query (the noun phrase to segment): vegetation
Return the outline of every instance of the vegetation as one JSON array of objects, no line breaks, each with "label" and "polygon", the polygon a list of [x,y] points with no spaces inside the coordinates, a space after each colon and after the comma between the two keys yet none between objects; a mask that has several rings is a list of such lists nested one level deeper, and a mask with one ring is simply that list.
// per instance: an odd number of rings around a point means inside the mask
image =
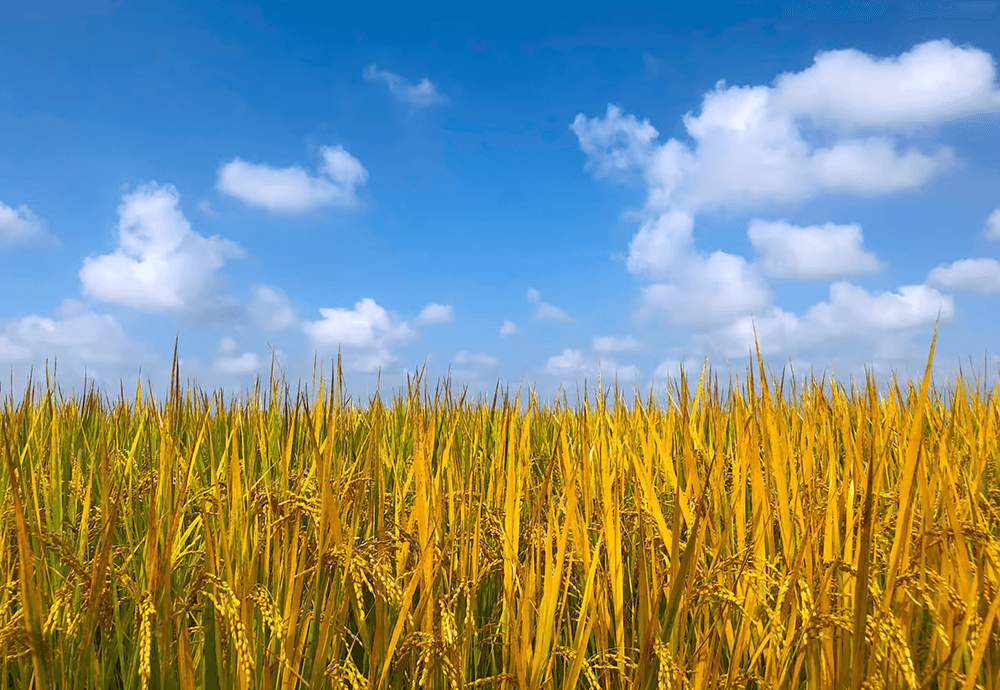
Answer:
[{"label": "vegetation", "polygon": [[1000,688],[1000,391],[973,390],[960,374],[948,408],[929,383],[934,342],[920,388],[896,382],[881,399],[872,378],[859,390],[813,383],[786,399],[784,385],[750,366],[745,391],[733,385],[725,402],[704,370],[692,398],[683,374],[665,410],[637,397],[631,411],[619,395],[548,407],[500,392],[475,404],[455,399],[447,383],[431,397],[419,374],[388,408],[376,396],[364,410],[345,399],[338,357],[336,386],[320,382],[312,402],[271,375],[270,402],[260,400],[260,383],[244,407],[180,387],[176,354],[169,398],[159,407],[139,385],[134,400],[105,406],[94,390],[67,402],[51,388],[6,403],[0,417],[0,688],[834,688]]}]

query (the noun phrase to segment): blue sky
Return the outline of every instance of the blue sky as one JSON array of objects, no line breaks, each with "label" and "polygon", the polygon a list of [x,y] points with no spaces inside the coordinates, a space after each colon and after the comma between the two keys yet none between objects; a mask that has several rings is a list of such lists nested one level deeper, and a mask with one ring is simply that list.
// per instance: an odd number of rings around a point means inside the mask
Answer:
[{"label": "blue sky", "polygon": [[461,7],[338,9],[327,3],[159,3],[15,0],[0,5],[0,345],[1,392],[21,394],[32,367],[36,380],[56,357],[62,391],[80,390],[85,374],[104,390],[133,394],[140,369],[162,396],[178,332],[182,379],[232,394],[269,377],[273,347],[289,381],[311,383],[314,360],[329,368],[341,348],[350,394],[367,401],[380,374],[384,398],[425,362],[431,383],[451,369],[453,386],[477,393],[524,382],[545,399],[603,377],[660,394],[679,369],[699,373],[706,355],[725,386],[728,369],[744,375],[755,328],[769,367],[852,375],[922,374],[937,315],[941,315],[934,379],[943,381],[960,363],[997,378],[1000,291],[1000,101],[996,70],[1000,44],[997,2],[713,3],[703,15],[697,3],[633,3],[613,12],[566,6],[512,6],[502,14]]}]

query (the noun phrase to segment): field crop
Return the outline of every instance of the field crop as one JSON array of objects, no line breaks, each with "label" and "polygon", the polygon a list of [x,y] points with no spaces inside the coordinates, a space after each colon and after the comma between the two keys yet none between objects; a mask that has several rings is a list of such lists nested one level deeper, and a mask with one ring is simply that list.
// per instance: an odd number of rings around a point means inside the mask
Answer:
[{"label": "field crop", "polygon": [[533,393],[468,402],[444,383],[432,396],[419,374],[386,406],[376,397],[362,410],[346,397],[340,372],[296,398],[272,370],[269,399],[261,400],[259,383],[244,405],[181,387],[176,352],[170,393],[160,406],[141,388],[111,407],[94,390],[66,402],[46,378],[46,389],[6,402],[0,416],[0,688],[966,688],[1000,689],[1000,392],[958,378],[948,403],[930,385],[934,343],[919,385],[894,383],[882,398],[871,378],[858,390],[813,381],[799,391],[765,375],[760,354],[723,400],[711,373],[704,370],[692,395],[685,376],[672,388],[666,408],[637,397],[631,411],[617,392],[541,407]]}]

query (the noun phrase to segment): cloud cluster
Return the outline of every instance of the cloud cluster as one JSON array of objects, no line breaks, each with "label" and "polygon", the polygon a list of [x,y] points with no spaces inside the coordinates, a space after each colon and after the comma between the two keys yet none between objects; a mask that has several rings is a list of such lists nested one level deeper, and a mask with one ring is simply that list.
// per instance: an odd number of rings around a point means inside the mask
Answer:
[{"label": "cloud cluster", "polygon": [[265,208],[275,212],[290,213],[303,212],[322,206],[352,207],[358,204],[357,188],[367,182],[368,172],[358,160],[339,145],[321,148],[322,163],[316,175],[311,175],[301,167],[296,165],[284,168],[277,168],[264,164],[249,163],[237,157],[219,168],[216,188],[221,192],[237,198],[250,206]]},{"label": "cloud cluster", "polygon": [[[927,154],[912,146],[901,152],[890,133],[951,121],[970,115],[1000,112],[1000,93],[995,84],[995,68],[990,55],[978,49],[957,47],[944,40],[924,43],[899,56],[879,60],[854,50],[820,52],[809,69],[777,76],[774,86],[726,86],[723,79],[704,98],[699,116],[687,112],[682,121],[695,146],[673,139],[658,145],[656,129],[610,104],[604,117],[591,119],[579,113],[572,126],[588,159],[588,167],[597,174],[634,169],[642,170],[649,186],[649,206],[697,211],[714,207],[743,208],[768,203],[799,202],[822,192],[840,192],[871,196],[920,187],[932,177],[953,167],[955,153],[945,146]],[[837,139],[830,145],[811,144],[802,133],[805,124],[830,131]],[[862,133],[871,129],[890,130],[880,135]]]},{"label": "cloud cluster", "polygon": [[82,361],[100,364],[115,364],[140,353],[139,347],[130,342],[121,325],[113,316],[97,314],[88,310],[80,300],[66,298],[56,311],[56,319],[32,315],[27,316],[7,324],[4,335],[0,337],[0,359],[16,360],[31,358],[35,353],[64,352],[72,350],[74,357]]},{"label": "cloud cluster", "polygon": [[696,335],[695,340],[732,357],[745,356],[754,349],[754,329],[763,354],[785,354],[806,349],[827,341],[846,338],[865,338],[877,341],[898,336],[919,327],[933,324],[939,316],[943,322],[954,317],[954,298],[925,285],[902,286],[896,292],[886,291],[877,295],[842,280],[830,285],[828,300],[812,305],[802,317],[773,306],[754,314],[746,314],[723,326]]},{"label": "cloud cluster", "polygon": [[[705,255],[694,248],[695,215],[718,207],[747,213],[766,205],[800,202],[825,192],[873,196],[917,188],[957,165],[953,151],[945,146],[927,151],[899,145],[898,137],[971,115],[1000,112],[1000,97],[993,60],[987,52],[942,40],[923,43],[896,57],[878,58],[853,50],[819,52],[809,69],[779,75],[770,86],[728,86],[721,80],[704,97],[699,115],[689,112],[682,119],[691,144],[672,138],[660,144],[656,128],[610,104],[602,117],[577,116],[572,126],[594,177],[641,175],[648,189],[644,220],[630,244],[626,265],[630,272],[657,281],[642,288],[637,318],[657,318],[692,330],[695,341],[738,357],[746,354],[754,322],[768,352],[787,352],[841,337],[864,337],[884,344],[954,314],[953,300],[937,289],[1000,290],[1000,271],[992,260],[967,260],[933,270],[926,285],[901,286],[897,291],[874,294],[840,279],[878,272],[884,266],[864,247],[862,229],[857,223],[795,226],[784,220],[751,219],[747,232],[756,260],[719,251]],[[801,317],[776,307],[766,278],[832,281],[829,300],[812,306]],[[1000,209],[987,219],[987,236],[1000,238]]]},{"label": "cloud cluster", "polygon": [[[79,275],[83,295],[153,313],[167,312],[184,321],[226,321],[242,317],[242,308],[221,292],[225,284],[218,272],[228,260],[245,256],[241,248],[231,241],[215,236],[207,238],[195,232],[179,207],[179,196],[175,187],[152,182],[124,195],[118,210],[118,247],[110,254],[85,257]],[[97,314],[77,299],[65,299],[52,317],[31,314],[7,323],[0,338],[0,360],[23,367],[49,357],[58,357],[64,377],[67,369],[74,375],[85,373],[103,386],[116,387],[122,377],[135,377],[139,368],[163,370],[162,363],[127,336],[120,322],[111,314]],[[235,370],[233,365],[221,362],[217,371]],[[32,218],[21,209],[19,219]],[[244,370],[249,362],[245,356],[241,363]]]},{"label": "cloud cluster", "polygon": [[[143,346],[129,339],[120,323],[113,316],[94,313],[78,300],[66,298],[56,310],[55,318],[31,315],[7,322],[0,337],[0,363],[18,366],[19,372],[26,367],[51,358],[53,367],[58,363],[57,383],[70,381],[83,374],[103,387],[117,386],[120,380],[112,373],[124,370],[136,370],[152,361]],[[37,366],[34,381],[39,381]]]},{"label": "cloud cluster", "polygon": [[[240,246],[219,236],[205,237],[196,233],[180,208],[180,197],[175,187],[152,182],[124,195],[118,210],[118,247],[110,254],[86,257],[79,273],[82,292],[90,297],[150,312],[167,312],[180,319],[200,321],[239,321],[235,332],[243,334],[242,324],[249,320],[261,332],[279,332],[298,326],[318,351],[344,347],[356,356],[347,366],[363,372],[373,372],[397,359],[391,348],[409,342],[418,335],[411,327],[371,299],[361,299],[353,309],[319,309],[323,319],[300,322],[286,292],[277,287],[260,284],[253,287],[250,303],[243,307],[221,292],[225,284],[219,273],[227,260],[246,256]],[[95,364],[105,372],[115,369],[122,373],[148,357],[127,338],[120,323],[113,316],[95,314],[77,300],[65,300],[55,319],[33,315],[9,323],[0,337],[0,361],[31,363],[41,355],[57,354],[79,370],[86,365],[96,377]],[[226,336],[219,343],[219,353],[207,370],[198,359],[187,360],[188,370],[204,375],[242,376],[258,370],[265,362],[254,352],[241,352],[236,339]],[[430,325],[454,321],[454,308],[433,302],[424,307],[415,322]],[[492,365],[496,362],[484,355],[464,355],[470,363]],[[21,209],[17,218],[30,217]]]},{"label": "cloud cluster", "polygon": [[561,354],[549,357],[542,372],[558,378],[565,379],[582,375],[596,378],[602,378],[605,386],[616,378],[621,382],[635,382],[639,379],[641,372],[636,365],[620,365],[614,360],[603,357],[593,358],[588,358],[579,350],[566,347]]}]

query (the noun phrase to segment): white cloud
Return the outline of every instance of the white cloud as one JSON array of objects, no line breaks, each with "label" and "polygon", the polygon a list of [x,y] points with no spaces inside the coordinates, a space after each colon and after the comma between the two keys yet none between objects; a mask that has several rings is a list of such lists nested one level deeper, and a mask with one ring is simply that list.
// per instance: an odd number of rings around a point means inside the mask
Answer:
[{"label": "white cloud", "polygon": [[968,291],[984,294],[990,294],[1000,292],[1000,261],[989,258],[958,260],[947,266],[939,266],[930,271],[926,283],[933,287],[958,291]]},{"label": "white cloud", "polygon": [[354,364],[359,371],[372,372],[398,359],[389,351],[392,344],[406,342],[416,336],[416,332],[404,321],[400,321],[369,297],[356,303],[353,310],[338,308],[324,308],[319,310],[324,318],[314,322],[304,321],[301,327],[310,338],[314,346],[321,349],[330,349],[341,346],[362,351]]},{"label": "white cloud", "polygon": [[194,312],[205,310],[218,301],[218,293],[222,285],[216,273],[228,259],[241,258],[245,255],[238,245],[217,235],[207,238],[193,231],[190,224],[178,207],[179,195],[172,185],[159,186],[154,182],[141,187],[133,193],[125,196],[119,208],[119,246],[113,254],[85,258],[79,274],[84,292],[103,301],[117,303],[152,312]]},{"label": "white cloud", "polygon": [[759,313],[744,316],[713,332],[699,335],[697,339],[725,352],[730,357],[746,356],[754,347],[754,326],[762,354],[783,353],[813,346],[826,340],[849,337],[871,338],[879,340],[933,324],[940,315],[942,321],[950,321],[954,314],[954,299],[932,288],[922,285],[901,286],[895,293],[888,291],[875,295],[860,287],[841,281],[830,285],[828,300],[814,305],[801,317],[774,306]]},{"label": "white cloud", "polygon": [[218,191],[238,198],[248,205],[265,208],[273,211],[290,213],[307,211],[324,205],[350,207],[357,205],[356,187],[366,183],[369,174],[358,160],[338,145],[334,148],[324,146],[321,150],[323,161],[317,176],[312,176],[299,166],[276,168],[263,164],[250,163],[237,158],[219,168],[217,186]]},{"label": "white cloud", "polygon": [[454,318],[454,310],[452,306],[448,305],[443,305],[435,303],[431,303],[424,307],[416,319],[417,322],[427,324],[437,324],[451,322]]},{"label": "white cloud", "polygon": [[[959,164],[948,146],[922,150],[897,140],[924,127],[984,113],[1000,113],[1000,100],[992,57],[982,51],[932,40],[896,57],[877,59],[854,50],[819,53],[810,69],[779,75],[771,85],[727,86],[723,79],[704,95],[699,113],[688,112],[682,119],[690,139],[660,142],[655,127],[611,105],[603,116],[592,118],[579,114],[572,125],[594,177],[642,173],[649,192],[639,217],[645,219],[631,242],[626,264],[629,272],[659,281],[642,288],[637,318],[657,317],[692,330],[694,338],[745,357],[748,327],[753,316],[773,347],[797,348],[817,345],[826,339],[857,335],[877,341],[879,352],[900,352],[911,330],[927,326],[941,309],[942,319],[952,318],[953,300],[929,286],[908,286],[876,295],[842,281],[831,286],[830,300],[812,306],[802,318],[777,308],[765,276],[811,280],[829,280],[881,270],[876,257],[864,248],[861,226],[829,223],[805,227],[756,220],[747,228],[759,262],[719,251],[706,255],[695,250],[694,221],[696,214],[719,208],[741,211],[764,205],[800,203],[825,192],[872,196],[915,189]],[[987,235],[1000,239],[1000,208],[987,222]]]},{"label": "white cloud", "polygon": [[812,117],[817,123],[855,127],[893,127],[937,124],[976,114],[1000,111],[1000,94],[995,85],[996,70],[992,56],[974,47],[959,47],[944,39],[925,42],[899,55],[879,59],[853,49],[822,51],[815,56],[813,65],[799,73],[784,73],[776,78],[774,87],[776,107],[786,112]]},{"label": "white cloud", "polygon": [[68,365],[73,373],[82,372],[84,367],[90,365],[87,371],[96,376],[100,373],[91,366],[105,367],[140,363],[145,357],[144,349],[129,339],[118,321],[112,315],[100,315],[88,310],[81,301],[65,298],[56,312],[56,318],[30,315],[7,323],[0,338],[0,361],[35,361],[52,357],[58,358],[59,364]]},{"label": "white cloud", "polygon": [[517,333],[519,329],[516,324],[508,320],[505,320],[502,325],[500,329],[500,335],[504,337]]},{"label": "white cloud", "polygon": [[850,140],[837,142],[834,146],[815,150],[811,158],[817,189],[826,189],[868,196],[872,196],[919,187],[936,173],[951,168],[956,161],[953,151],[946,147],[941,148],[932,156],[923,155],[915,147],[911,147],[902,155],[897,154],[894,142],[884,137],[872,137],[864,140]]},{"label": "white cloud", "polygon": [[949,148],[941,148],[931,157],[912,148],[900,156],[891,140],[875,137],[862,140],[841,139],[831,146],[813,149],[803,139],[793,115],[775,108],[769,87],[724,87],[723,81],[705,96],[701,114],[696,117],[689,113],[683,117],[686,128],[697,143],[694,153],[682,145],[675,145],[654,158],[648,173],[652,189],[651,200],[659,204],[675,204],[692,211],[715,207],[745,208],[767,203],[801,202],[821,192],[843,192],[872,195],[919,187],[934,174],[952,165],[953,155]]},{"label": "white cloud", "polygon": [[578,137],[581,148],[588,157],[588,169],[597,177],[640,171],[647,165],[655,147],[654,142],[660,133],[646,120],[640,123],[632,114],[623,116],[620,107],[609,104],[604,118],[587,118],[581,113],[576,116],[571,128]]},{"label": "white cloud", "polygon": [[755,219],[750,222],[747,234],[760,259],[760,265],[765,274],[777,278],[790,278],[798,280],[828,280],[851,275],[877,272],[881,268],[874,254],[863,250],[862,230],[860,224],[836,225],[831,222],[821,225],[802,227],[792,225],[784,221],[771,222]]},{"label": "white cloud", "polygon": [[213,364],[213,368],[216,372],[240,375],[253,372],[259,369],[261,364],[260,360],[256,354],[250,353],[245,353],[237,357],[221,357],[216,359]]},{"label": "white cloud", "polygon": [[562,322],[568,322],[572,320],[570,316],[561,309],[552,305],[542,302],[539,307],[534,316],[535,320],[540,320]]},{"label": "white cloud", "polygon": [[633,274],[646,273],[655,278],[665,277],[679,260],[688,258],[693,253],[693,235],[694,219],[690,213],[672,210],[644,223],[630,244],[626,267]]},{"label": "white cloud", "polygon": [[219,352],[225,355],[231,355],[235,353],[238,348],[236,340],[230,337],[225,337],[220,341]]},{"label": "white cloud", "polygon": [[26,360],[32,357],[32,349],[14,342],[7,334],[0,337],[0,361]]},{"label": "white cloud", "polygon": [[[527,299],[534,302],[539,302],[539,306],[534,316],[535,320],[542,320],[562,322],[567,322],[572,321],[572,318],[560,308],[554,306],[540,301],[540,295],[539,291],[533,288],[528,288],[526,295]],[[504,330],[506,329],[509,322],[505,321],[504,325],[501,329],[501,335],[507,335],[511,333],[516,332],[516,328],[505,333]]]},{"label": "white cloud", "polygon": [[635,365],[619,365],[615,360],[601,359],[598,363],[598,372],[602,380],[603,385],[607,386],[609,381],[613,382],[616,377],[620,383],[637,382],[641,374],[640,369]]},{"label": "white cloud", "polygon": [[41,249],[49,249],[61,246],[62,242],[49,231],[48,223],[43,219],[39,217],[26,205],[20,205],[15,209],[0,202],[0,247],[21,247]]},{"label": "white cloud", "polygon": [[204,200],[199,201],[197,205],[198,209],[205,215],[211,218],[218,218],[221,214],[212,208],[211,204],[208,200],[202,199]]},{"label": "white cloud", "polygon": [[682,366],[685,376],[689,379],[689,388],[694,388],[690,380],[692,376],[700,377],[705,364],[704,360],[700,360],[693,358],[684,358],[683,360],[674,358],[669,358],[660,362],[656,368],[653,375],[654,379],[679,379]]},{"label": "white cloud", "polygon": [[[980,50],[955,47],[943,40],[922,44],[901,56],[880,61],[853,50],[819,53],[814,66],[801,72],[780,75],[773,86],[726,86],[722,79],[704,97],[700,114],[687,113],[682,119],[695,148],[674,139],[658,145],[656,129],[611,105],[604,117],[577,116],[573,126],[594,176],[637,169],[644,172],[649,189],[648,207],[655,209],[670,208],[693,212],[712,207],[746,208],[766,203],[801,202],[823,191],[875,195],[919,187],[932,177],[955,166],[954,152],[945,146],[928,155],[912,147],[901,153],[892,139],[885,137],[846,138],[857,127],[903,128],[948,121],[976,113],[1000,112],[1000,97],[993,83],[995,74],[991,57]],[[803,139],[799,121],[810,117],[816,127],[831,129],[837,139],[830,146],[814,147]]]},{"label": "white cloud", "polygon": [[414,85],[401,76],[386,70],[378,70],[375,64],[370,64],[365,69],[363,73],[364,78],[369,81],[384,81],[392,94],[399,100],[408,103],[415,108],[424,107],[443,102],[447,99],[437,91],[437,87],[427,78],[423,78],[418,84]]},{"label": "white cloud", "polygon": [[641,289],[640,307],[636,317],[642,320],[657,316],[677,325],[698,329],[718,327],[752,311],[762,309],[771,303],[773,295],[758,268],[740,256],[717,251],[706,258],[696,255],[689,256],[668,282],[657,283]]},{"label": "white cloud", "polygon": [[271,332],[285,330],[296,323],[296,315],[289,303],[287,294],[282,290],[264,285],[258,285],[254,292],[254,300],[248,308],[248,312],[261,330]]},{"label": "white cloud", "polygon": [[554,355],[548,358],[545,370],[548,374],[559,375],[575,372],[582,372],[587,370],[587,366],[584,364],[581,351],[567,348],[559,355]]},{"label": "white cloud", "polygon": [[632,336],[628,335],[623,337],[611,336],[595,336],[592,341],[592,347],[595,351],[602,352],[617,352],[638,350],[642,344]]},{"label": "white cloud", "polygon": [[452,358],[452,362],[459,364],[475,364],[483,366],[494,367],[499,364],[499,359],[483,354],[470,354],[465,351],[460,351]]},{"label": "white cloud", "polygon": [[989,239],[1000,239],[1000,206],[987,217],[985,228],[986,230],[986,237]]}]

